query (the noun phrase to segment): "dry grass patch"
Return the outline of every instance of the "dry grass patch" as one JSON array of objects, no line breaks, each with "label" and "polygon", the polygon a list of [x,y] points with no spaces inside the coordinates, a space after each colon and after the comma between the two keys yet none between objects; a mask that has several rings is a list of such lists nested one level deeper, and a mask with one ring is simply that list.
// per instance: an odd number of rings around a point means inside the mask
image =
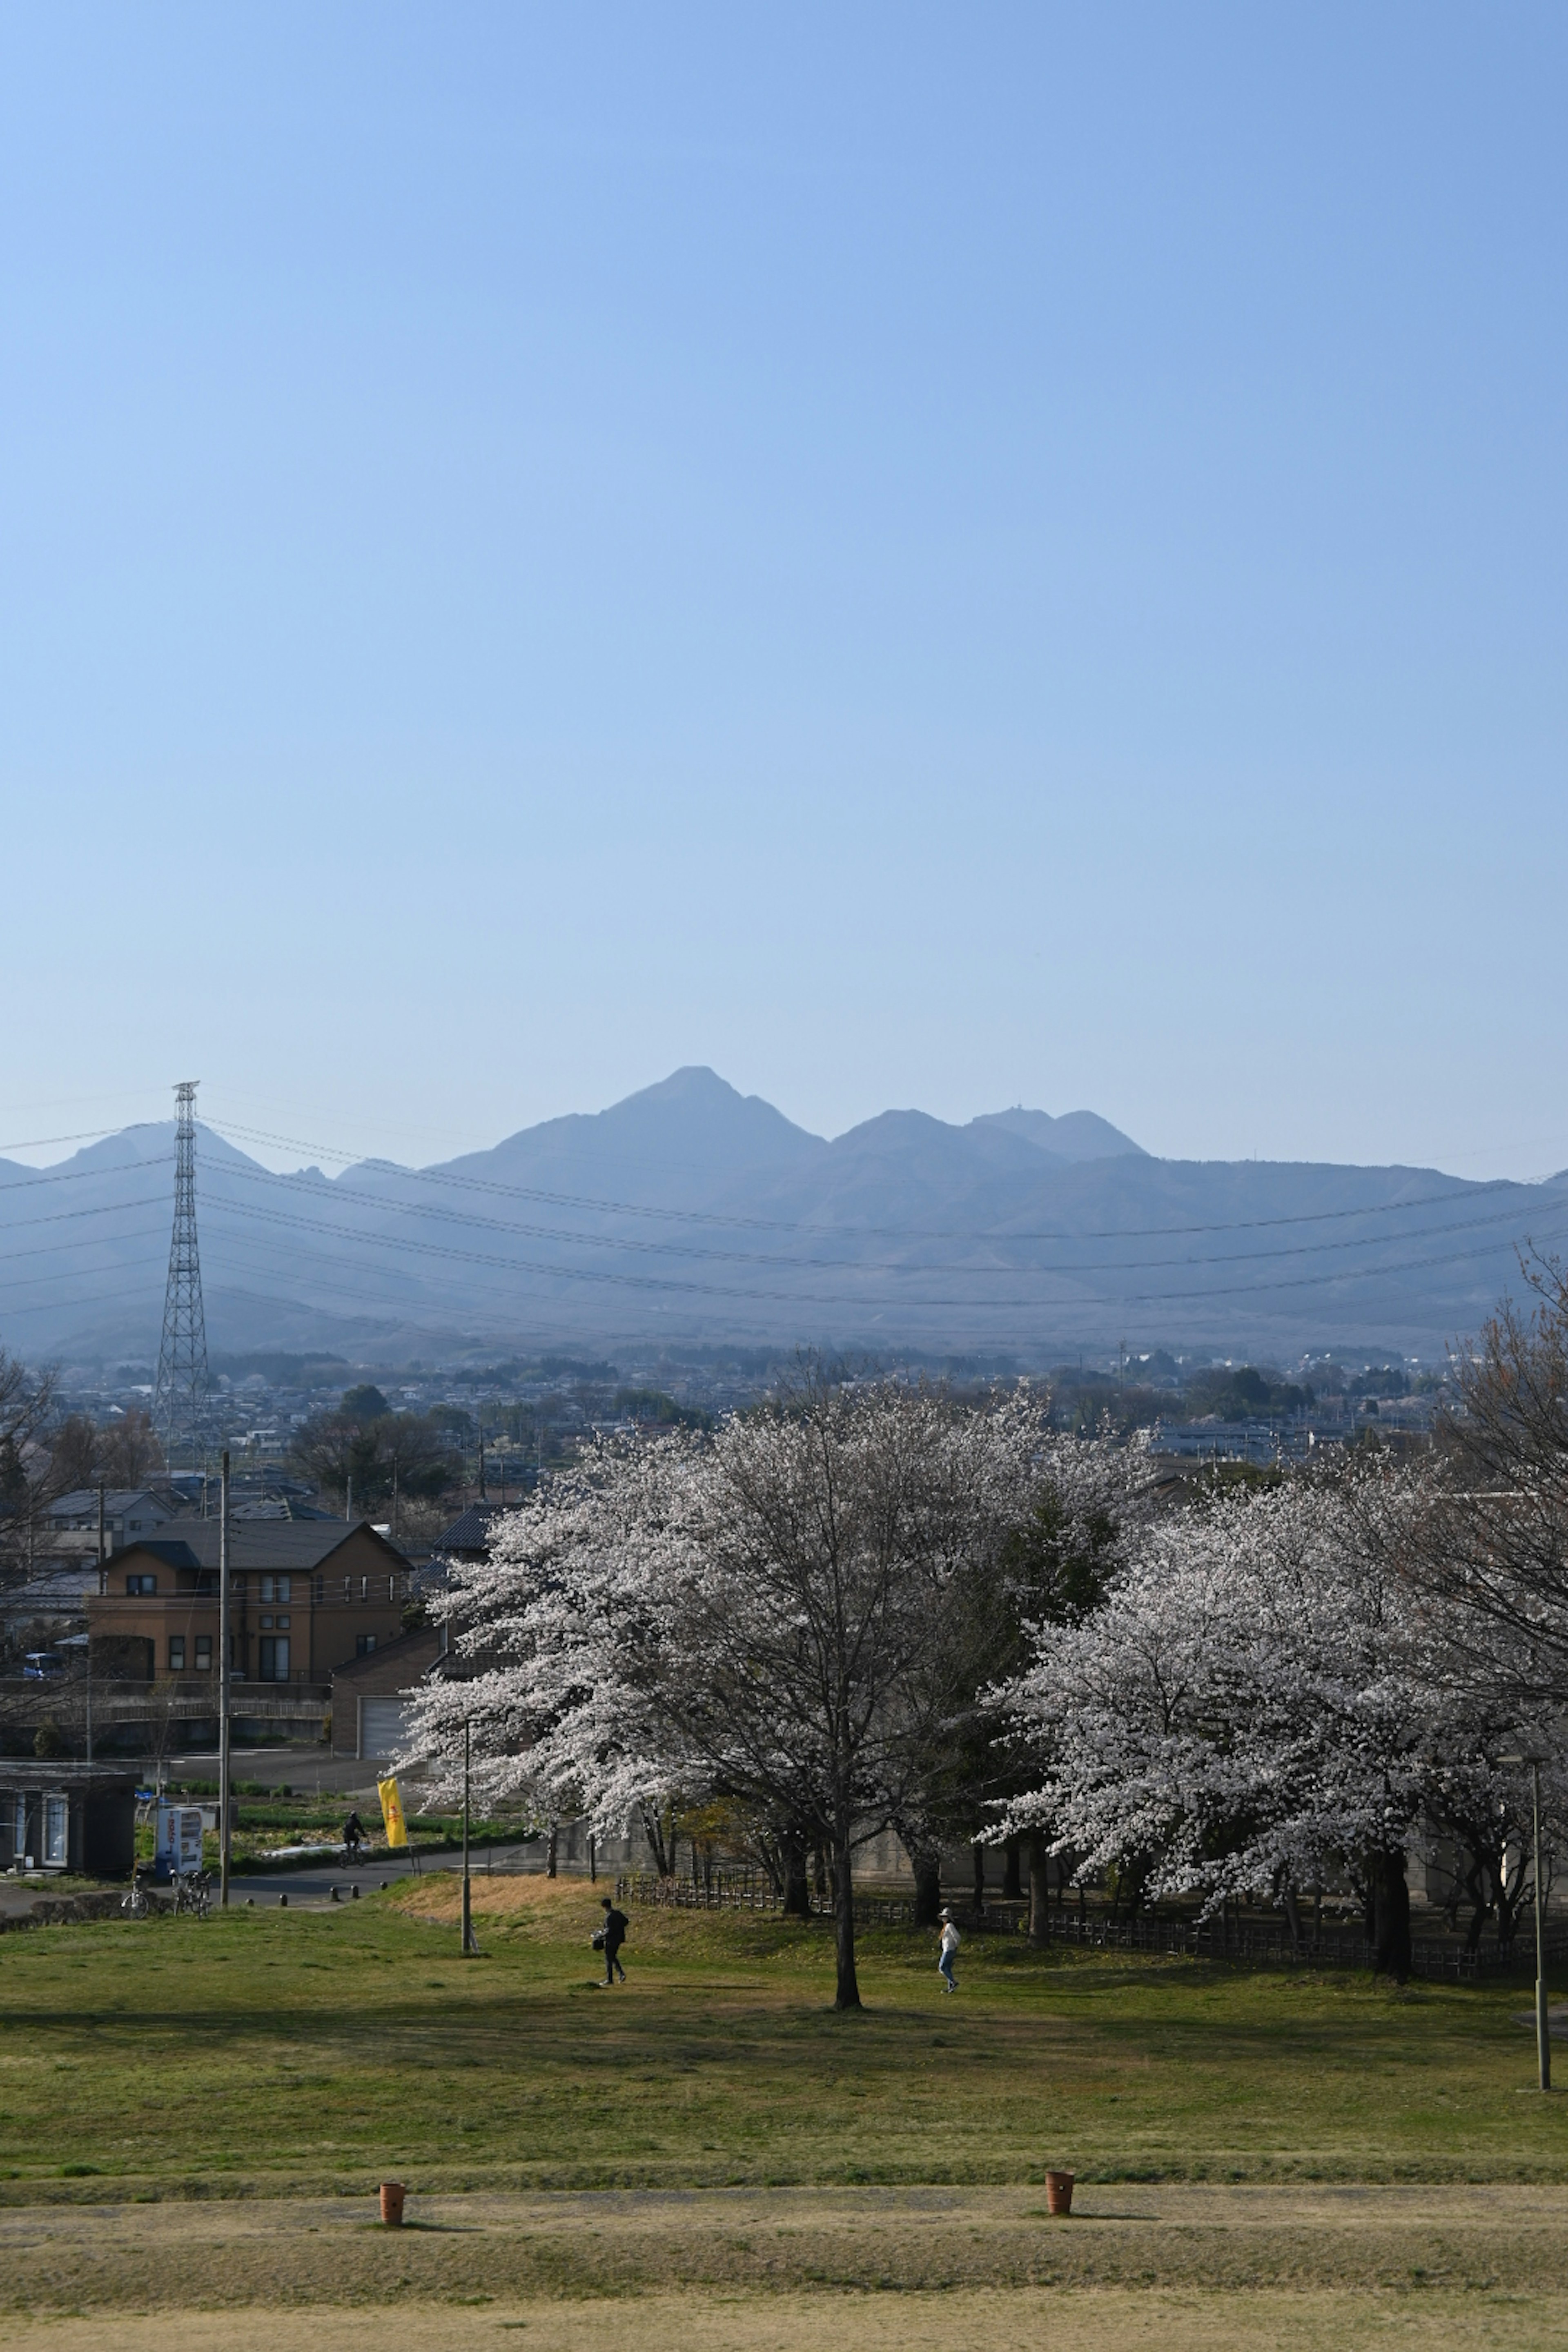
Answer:
[{"label": "dry grass patch", "polygon": [[[613,1883],[598,1885],[578,1879],[527,1875],[487,1876],[481,1873],[470,1876],[471,1908],[475,1916],[512,1922],[536,1917],[557,1924],[580,1914],[586,1933],[592,1933],[590,1922],[600,1914],[602,1895],[614,1894]],[[456,1925],[461,1917],[461,1872],[444,1868],[398,1882],[386,1896],[388,1906],[420,1922]]]},{"label": "dry grass patch", "polygon": [[[963,2296],[712,2295],[691,2293],[573,2304],[488,2300],[462,2305],[404,2305],[396,2319],[396,2352],[497,2352],[520,2345],[534,2352],[950,2352],[967,2345],[1048,2342],[1056,2352],[1341,2352],[1348,2342],[1383,2352],[1553,2352],[1568,2346],[1568,2298],[1524,2293],[1495,2297],[1344,2294],[1216,2294],[1112,2290],[1055,2292],[1045,2314],[1037,2294],[986,2290]],[[384,2352],[385,2315],[317,2305],[284,2312],[174,2312],[100,2318],[0,2319],[0,2346],[23,2352],[307,2352],[330,2343],[340,2352]]]}]

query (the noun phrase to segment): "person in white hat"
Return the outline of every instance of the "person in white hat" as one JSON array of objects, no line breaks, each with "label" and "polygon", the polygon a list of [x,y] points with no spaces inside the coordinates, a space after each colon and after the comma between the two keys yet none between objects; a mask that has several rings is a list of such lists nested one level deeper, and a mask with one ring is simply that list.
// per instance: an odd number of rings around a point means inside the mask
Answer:
[{"label": "person in white hat", "polygon": [[942,1924],[939,1952],[938,1968],[944,1980],[944,1990],[950,1993],[958,1990],[953,1969],[954,1957],[961,1942],[960,1934],[949,1910],[943,1907],[939,1916]]}]

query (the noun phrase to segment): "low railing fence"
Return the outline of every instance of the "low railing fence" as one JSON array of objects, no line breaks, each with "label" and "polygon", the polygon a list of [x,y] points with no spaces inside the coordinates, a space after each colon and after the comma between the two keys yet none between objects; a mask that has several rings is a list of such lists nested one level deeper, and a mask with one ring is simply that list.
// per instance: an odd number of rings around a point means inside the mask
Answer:
[{"label": "low railing fence", "polygon": [[[1376,1948],[1359,1928],[1304,1925],[1295,1938],[1287,1924],[1233,1917],[1201,1921],[1192,1915],[1146,1912],[1118,1917],[1094,1906],[1070,1907],[1052,1904],[1048,1915],[1050,1940],[1096,1949],[1133,1951],[1222,1960],[1244,1966],[1307,1966],[1372,1971]],[[764,1874],[751,1868],[722,1866],[690,1876],[661,1876],[650,1872],[623,1874],[615,1880],[617,1901],[683,1910],[783,1912],[784,1898]],[[1534,1945],[1528,1923],[1510,1946],[1487,1941],[1473,1949],[1459,1937],[1416,1937],[1412,1939],[1412,1973],[1419,1978],[1471,1980],[1484,1976],[1534,1975]],[[945,1901],[962,1932],[1017,1936],[1028,1932],[1028,1901],[988,1896],[983,1906],[950,1893]],[[858,1927],[916,1926],[915,1898],[858,1894],[852,1900]],[[1568,1935],[1553,1934],[1547,1938],[1547,1959],[1553,1969],[1568,1964]],[[831,1917],[833,1899],[812,1885],[807,1901],[812,1916]]]}]

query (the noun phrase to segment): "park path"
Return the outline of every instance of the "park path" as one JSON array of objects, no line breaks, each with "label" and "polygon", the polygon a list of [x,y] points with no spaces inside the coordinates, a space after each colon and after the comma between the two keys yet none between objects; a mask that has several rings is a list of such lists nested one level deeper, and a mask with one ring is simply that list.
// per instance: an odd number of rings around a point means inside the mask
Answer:
[{"label": "park path", "polygon": [[[828,2290],[969,2298],[995,2290],[1121,2292],[1133,2287],[1191,2295],[1436,2291],[1466,2303],[1524,2294],[1568,2306],[1568,2189],[1536,2185],[1228,2184],[1084,2185],[1070,2221],[1047,2219],[1040,2189],[825,2188],[418,2195],[416,2182],[402,2232],[382,2231],[367,2197],[288,2197],[5,2204],[0,2219],[0,2345],[28,2340],[15,2331],[48,2314],[90,2319],[205,2305],[224,2315],[210,2341],[248,2341],[231,2332],[246,2311],[398,2305],[440,2304],[450,2310],[552,2305],[559,2297],[781,2296]],[[47,2339],[69,2352],[68,2333]]]}]

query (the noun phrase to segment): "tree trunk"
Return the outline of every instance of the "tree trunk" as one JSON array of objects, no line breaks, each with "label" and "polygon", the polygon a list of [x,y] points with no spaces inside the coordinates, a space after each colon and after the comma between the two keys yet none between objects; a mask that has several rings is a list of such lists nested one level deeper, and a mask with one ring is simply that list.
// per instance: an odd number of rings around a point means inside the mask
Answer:
[{"label": "tree trunk", "polygon": [[557,1877],[558,1847],[558,1832],[556,1823],[552,1821],[549,1826],[547,1854],[547,1878],[553,1879]]},{"label": "tree trunk", "polygon": [[1020,1869],[1021,1840],[1016,1833],[1005,1842],[1005,1872],[1003,1886],[1003,1899],[1010,1901],[1021,1901],[1023,1892]]},{"label": "tree trunk", "polygon": [[973,1847],[973,1901],[977,1926],[984,1923],[985,1902],[985,1848],[976,1842]]},{"label": "tree trunk", "polygon": [[640,1815],[643,1829],[654,1859],[656,1873],[661,1879],[671,1874],[671,1868],[664,1840],[663,1826],[656,1810],[644,1807]]},{"label": "tree trunk", "polygon": [[1388,1975],[1402,1986],[1408,1980],[1412,1961],[1409,1896],[1405,1875],[1405,1858],[1402,1848],[1384,1849],[1373,1857],[1375,1927],[1374,1975]]},{"label": "tree trunk", "polygon": [[1033,1834],[1028,1841],[1028,1868],[1029,1899],[1028,1937],[1032,1947],[1042,1948],[1050,1940],[1048,1860],[1045,1838]]},{"label": "tree trunk", "polygon": [[914,1926],[922,1928],[933,1928],[937,1926],[941,1906],[941,1858],[939,1850],[931,1848],[912,1852],[911,1858],[915,1885]]},{"label": "tree trunk", "polygon": [[1299,1906],[1294,1887],[1289,1885],[1284,1889],[1282,1900],[1291,1937],[1293,1958],[1300,1958],[1301,1950],[1301,1936]]},{"label": "tree trunk", "polygon": [[847,1826],[839,1832],[835,1843],[834,1869],[837,1982],[835,2008],[841,2011],[861,2008],[856,1965],[850,1838]]},{"label": "tree trunk", "polygon": [[805,1919],[811,1916],[805,1838],[797,1830],[784,1832],[779,1842],[784,1877],[783,1908],[785,1916]]}]

